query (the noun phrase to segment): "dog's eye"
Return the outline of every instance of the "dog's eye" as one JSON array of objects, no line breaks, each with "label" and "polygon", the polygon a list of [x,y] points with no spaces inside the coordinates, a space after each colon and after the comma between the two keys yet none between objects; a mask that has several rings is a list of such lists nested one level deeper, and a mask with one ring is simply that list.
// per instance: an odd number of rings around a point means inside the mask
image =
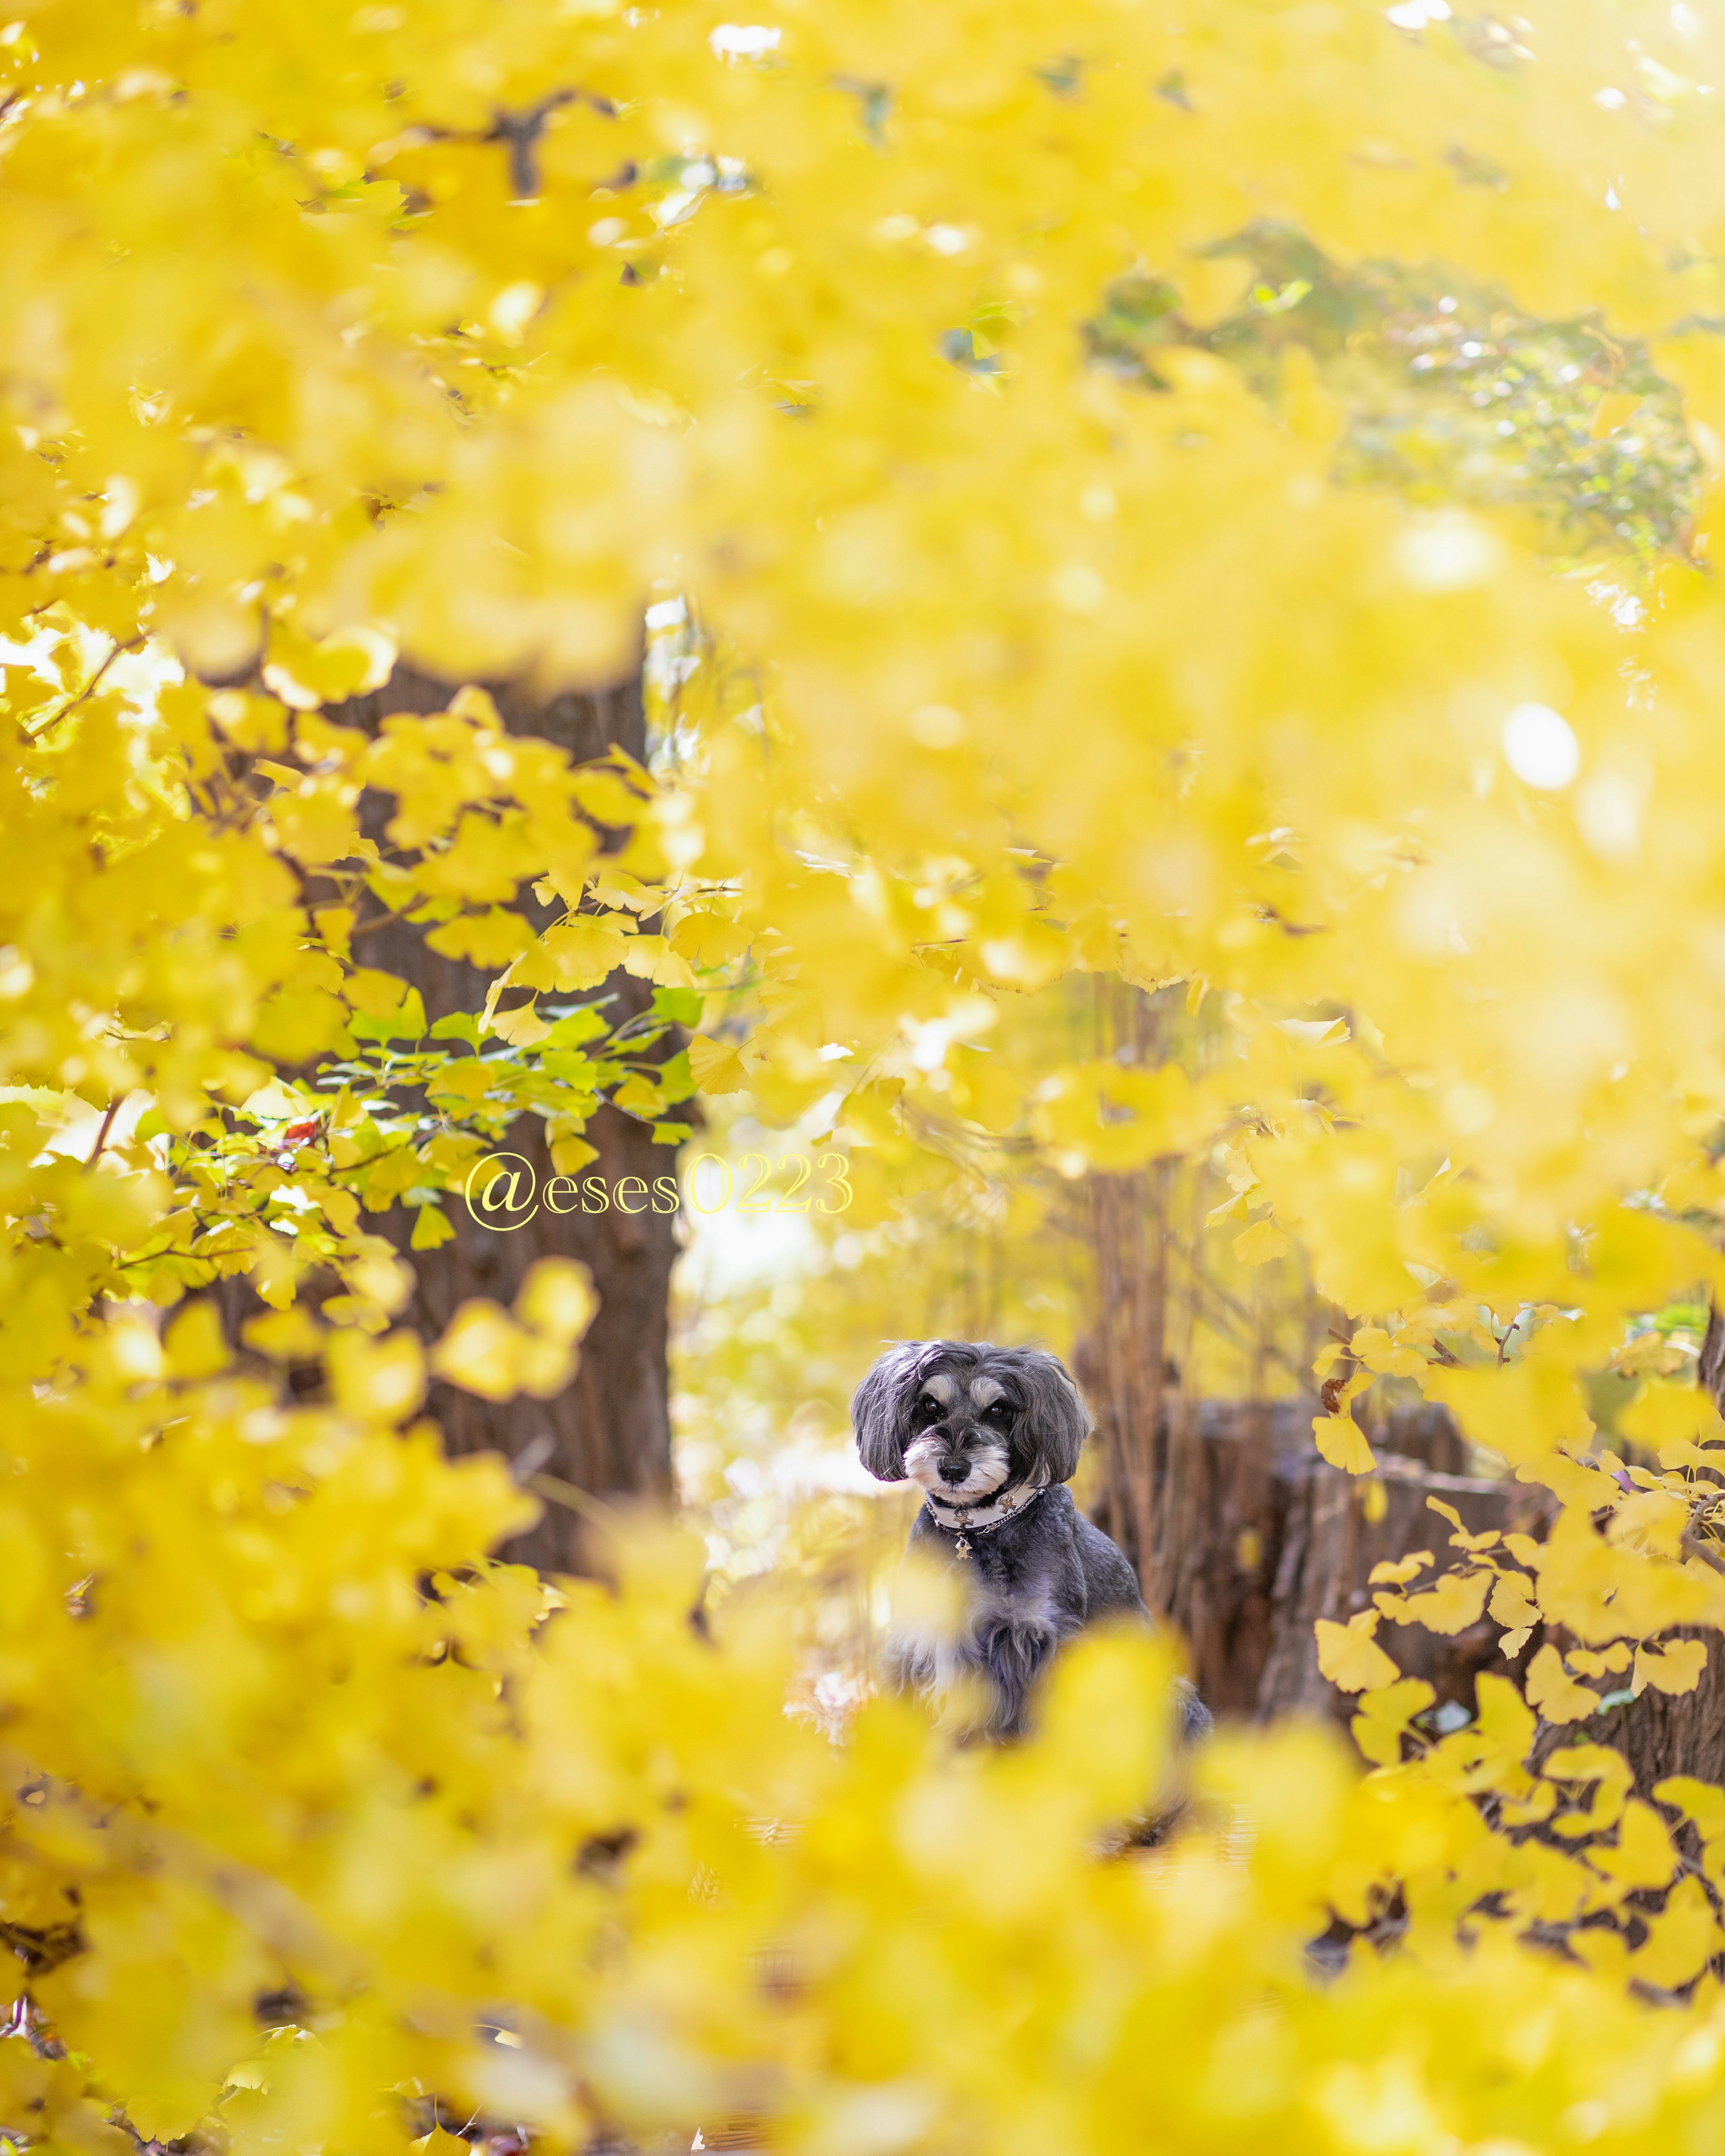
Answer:
[{"label": "dog's eye", "polygon": [[1013,1411],[1010,1404],[1004,1400],[997,1400],[990,1404],[984,1412],[984,1419],[995,1422],[1002,1422],[1010,1419]]},{"label": "dog's eye", "polygon": [[914,1410],[917,1419],[926,1423],[931,1423],[940,1419],[944,1410],[941,1403],[932,1396],[926,1394],[919,1398]]}]

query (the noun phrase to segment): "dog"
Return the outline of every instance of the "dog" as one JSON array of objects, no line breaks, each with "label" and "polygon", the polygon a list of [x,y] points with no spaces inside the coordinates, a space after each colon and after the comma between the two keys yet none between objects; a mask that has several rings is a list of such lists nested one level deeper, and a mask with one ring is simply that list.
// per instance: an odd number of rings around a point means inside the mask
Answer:
[{"label": "dog", "polygon": [[[1060,1646],[1089,1625],[1112,1619],[1152,1624],[1131,1565],[1111,1539],[1079,1511],[1068,1486],[1093,1422],[1076,1384],[1058,1358],[1041,1351],[952,1341],[901,1342],[880,1356],[858,1387],[850,1410],[861,1464],[881,1481],[915,1481],[926,1494],[908,1547],[932,1548],[965,1568],[972,1589],[968,1628],[958,1640],[937,1649],[920,1644],[889,1649],[893,1676],[900,1686],[936,1697],[968,1676],[984,1679],[990,1701],[983,1734],[1001,1741],[1023,1734],[1038,1681]],[[1180,1680],[1182,1735],[1189,1743],[1211,1727],[1211,1717],[1189,1683]]]}]

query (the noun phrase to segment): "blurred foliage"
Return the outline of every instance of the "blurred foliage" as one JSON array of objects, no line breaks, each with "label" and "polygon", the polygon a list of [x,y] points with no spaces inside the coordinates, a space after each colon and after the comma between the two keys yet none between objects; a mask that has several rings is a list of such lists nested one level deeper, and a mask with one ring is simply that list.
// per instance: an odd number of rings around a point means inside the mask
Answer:
[{"label": "blurred foliage", "polygon": [[[0,2125],[54,2152],[146,2140],[244,2156],[451,2154],[450,2120],[566,2148],[765,2139],[811,2156],[1129,2148],[1381,2156],[1715,2146],[1725,2111],[1719,1979],[1725,1794],[1676,1778],[1635,1797],[1599,1720],[1625,1693],[1693,1691],[1725,1613],[1719,1419],[1645,1322],[1721,1281],[1725,617],[1710,568],[1725,398],[1724,24],[1692,7],[1535,0],[1507,23],[1435,6],[818,2],[757,25],[681,6],[72,7],[31,0],[0,33],[0,585],[8,875],[0,890],[1,1898],[21,2033],[0,2041]],[[1313,1442],[1350,1474],[1375,1465],[1358,1404],[1412,1385],[1553,1502],[1547,1541],[1471,1535],[1389,1562],[1370,1607],[1319,1635],[1369,1774],[1312,1731],[1239,1733],[1197,1761],[1189,1835],[1129,1856],[1127,1830],[1173,1796],[1166,1656],[1148,1640],[1088,1641],[1060,1667],[1032,1745],[955,1750],[911,1702],[867,1697],[895,1517],[778,1440],[831,1431],[868,1328],[1076,1332],[1086,1290],[1044,1260],[1106,1178],[1168,1193],[1189,1262],[1182,1382],[1230,1387],[1271,1345],[1322,1381]],[[685,1447],[716,1550],[555,1490],[594,1526],[609,1578],[549,1583],[488,1556],[533,1510],[500,1460],[449,1460],[418,1411],[432,1374],[495,1401],[567,1383],[593,1287],[557,1260],[426,1342],[402,1326],[405,1269],[362,1224],[370,1200],[441,1205],[511,1107],[544,1115],[567,1163],[601,1096],[675,1141],[688,1089],[850,1156],[857,1201],[759,1337],[691,1337],[709,1419]],[[646,606],[665,722],[655,770],[588,766],[504,728],[479,689],[366,737],[326,716],[408,661],[438,678],[600,687],[632,671]],[[1441,1733],[1383,1640],[1490,1621],[1532,1654]],[[401,916],[492,978],[470,1028],[438,1039],[356,938]],[[696,1030],[680,1068],[634,1059],[583,1002],[620,968]],[[272,1306],[226,1339],[202,1270],[248,1275]],[[1147,1034],[1089,1026],[1086,979],[1144,998]],[[1587,1404],[1607,1363],[1639,1386],[1605,1443]],[[897,1620],[937,1627],[944,1598],[906,1573]],[[1245,1307],[1230,1335],[1191,1282]]]},{"label": "blurred foliage", "polygon": [[1691,546],[1704,474],[1676,387],[1658,372],[1645,342],[1612,336],[1600,316],[1547,322],[1517,310],[1509,295],[1462,274],[1390,261],[1341,266],[1295,231],[1260,224],[1213,249],[1213,259],[1243,266],[1245,303],[1204,331],[1182,319],[1177,286],[1144,273],[1113,281],[1085,332],[1092,361],[1127,379],[1166,389],[1156,370],[1157,348],[1180,342],[1226,356],[1268,399],[1278,398],[1287,352],[1307,352],[1348,415],[1334,468],[1342,483],[1392,487],[1413,503],[1528,508],[1548,526],[1549,545],[1580,564],[1597,557],[1643,569],[1659,552]]}]

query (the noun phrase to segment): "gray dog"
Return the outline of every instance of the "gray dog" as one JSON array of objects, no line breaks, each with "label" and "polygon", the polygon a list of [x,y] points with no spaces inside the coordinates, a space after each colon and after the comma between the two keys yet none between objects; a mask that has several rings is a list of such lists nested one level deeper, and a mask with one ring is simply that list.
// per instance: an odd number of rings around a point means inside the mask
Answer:
[{"label": "gray dog", "polygon": [[[861,1463],[883,1481],[916,1481],[927,1495],[909,1538],[912,1548],[932,1543],[968,1568],[973,1589],[968,1630],[960,1640],[940,1649],[916,1647],[896,1656],[898,1681],[926,1694],[938,1694],[967,1673],[985,1677],[993,1697],[987,1733],[1005,1738],[1022,1733],[1035,1682],[1057,1648],[1089,1624],[1114,1617],[1150,1622],[1131,1566],[1113,1542],[1079,1511],[1067,1487],[1093,1422],[1074,1383],[1058,1358],[1040,1351],[942,1341],[900,1343],[882,1355],[861,1383],[851,1407]],[[1183,1735],[1191,1740],[1209,1727],[1211,1718],[1194,1689],[1181,1682]]]}]

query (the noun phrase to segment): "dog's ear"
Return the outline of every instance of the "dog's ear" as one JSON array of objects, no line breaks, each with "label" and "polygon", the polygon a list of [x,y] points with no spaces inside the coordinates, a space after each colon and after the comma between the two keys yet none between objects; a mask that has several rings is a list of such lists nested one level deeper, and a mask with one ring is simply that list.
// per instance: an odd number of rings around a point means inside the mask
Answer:
[{"label": "dog's ear", "polygon": [[1025,1437],[1033,1456],[1032,1479],[1055,1484],[1068,1481],[1076,1471],[1083,1443],[1095,1424],[1073,1379],[1058,1358],[1040,1350],[1024,1350],[1018,1358],[1018,1375],[1026,1394]]},{"label": "dog's ear", "polygon": [[911,1342],[899,1343],[880,1357],[860,1384],[851,1404],[851,1417],[861,1464],[875,1477],[887,1482],[903,1481],[906,1475],[904,1450],[908,1431],[908,1415],[915,1381],[928,1343]]}]

